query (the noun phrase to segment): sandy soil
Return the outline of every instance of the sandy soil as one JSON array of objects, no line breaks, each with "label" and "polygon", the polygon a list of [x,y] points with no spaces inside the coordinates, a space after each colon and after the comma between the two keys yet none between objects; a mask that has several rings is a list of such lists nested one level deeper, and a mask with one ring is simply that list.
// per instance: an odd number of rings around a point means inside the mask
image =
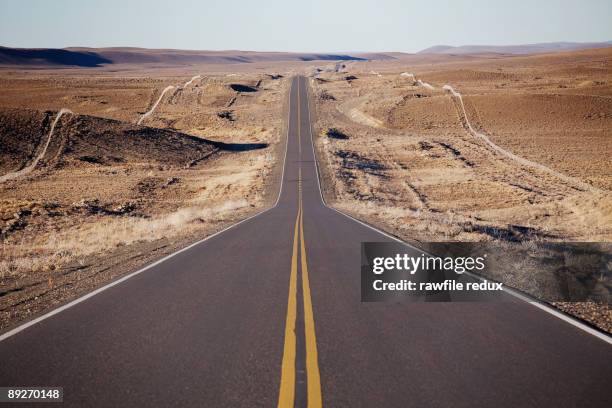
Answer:
[{"label": "sandy soil", "polygon": [[[472,57],[432,61],[413,59],[379,62],[350,62],[343,71],[327,69],[310,73],[316,112],[317,147],[321,160],[327,200],[337,207],[412,242],[449,241],[610,241],[612,234],[612,49],[524,57]],[[610,322],[610,309],[605,307],[594,321]],[[444,89],[444,85],[450,85],[461,94],[465,107],[465,115],[459,97]],[[529,284],[520,288],[530,293]],[[608,275],[606,284],[612,290]],[[564,308],[577,315],[575,309]]]},{"label": "sandy soil", "polygon": [[[289,82],[286,77],[273,77],[259,72],[219,73],[191,70],[130,71],[78,70],[0,71],[3,92],[0,98],[0,176],[27,168],[40,156],[34,170],[0,184],[0,328],[5,328],[29,316],[61,303],[265,208],[275,200],[284,140],[285,100]],[[71,110],[62,115],[51,134],[50,129],[59,109]],[[155,109],[137,125],[142,116],[160,100]],[[160,98],[162,90],[174,86]]]}]

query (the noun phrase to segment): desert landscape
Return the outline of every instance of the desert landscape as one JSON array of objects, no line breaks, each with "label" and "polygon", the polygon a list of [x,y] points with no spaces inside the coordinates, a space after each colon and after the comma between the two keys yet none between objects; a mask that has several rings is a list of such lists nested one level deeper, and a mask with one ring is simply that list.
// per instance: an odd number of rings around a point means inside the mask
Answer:
[{"label": "desert landscape", "polygon": [[[498,241],[517,246],[556,241],[611,242],[612,232],[612,50],[607,48],[527,56],[508,56],[490,55],[468,56],[415,55],[388,61],[348,62],[338,69],[332,66],[313,69],[311,82],[315,104],[317,144],[326,199],[332,206],[417,245],[432,241]],[[561,308],[588,319],[608,331],[612,331],[612,312],[607,304],[600,307],[588,303],[556,305]],[[538,298],[541,291],[518,266],[501,280]],[[608,294],[612,283],[605,277],[602,283],[594,280],[588,285],[604,284]]]},{"label": "desert landscape", "polygon": [[312,1],[298,6],[280,1],[156,1],[52,2],[25,0],[0,5],[0,338],[0,404],[51,402],[67,407],[267,407],[290,408],[356,407],[507,408],[610,408],[612,390],[612,1],[568,1]]},{"label": "desert landscape", "polygon": [[104,70],[93,75],[85,71],[5,71],[0,74],[3,94],[0,98],[0,216],[0,327],[69,299],[224,228],[270,206],[276,198],[278,174],[283,151],[284,108],[288,83],[283,75],[253,73],[222,73],[171,69],[158,71],[131,70],[116,73]]},{"label": "desert landscape", "polygon": [[[18,52],[4,53],[0,75],[0,242],[0,327],[5,327],[127,273],[273,205],[276,199],[284,149],[289,79],[298,73],[309,77],[315,142],[326,203],[424,249],[428,241],[493,241],[521,251],[543,242],[609,242],[612,238],[612,47],[532,55],[440,51],[421,54],[381,53],[348,55],[249,53],[209,53],[116,49],[92,50],[75,48],[56,54],[35,55],[38,66]],[[565,303],[556,306],[612,332],[612,312],[606,303]],[[503,276],[494,277],[537,298],[544,290],[518,267]],[[610,280],[581,282],[584,287],[604,286],[607,294],[612,288]]]}]

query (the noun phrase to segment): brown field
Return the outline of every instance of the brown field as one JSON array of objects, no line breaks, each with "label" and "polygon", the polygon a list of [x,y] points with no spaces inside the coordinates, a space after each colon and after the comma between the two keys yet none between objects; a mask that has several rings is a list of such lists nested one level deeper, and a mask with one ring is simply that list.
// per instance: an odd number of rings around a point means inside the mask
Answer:
[{"label": "brown field", "polygon": [[[544,55],[509,57],[491,56],[450,58],[445,60],[412,57],[393,61],[351,62],[340,73],[325,69],[311,78],[317,118],[315,129],[327,200],[334,206],[411,242],[444,241],[612,241],[612,48],[605,49]],[[612,331],[612,312],[607,305],[593,311],[587,307],[558,305],[572,313],[585,316],[608,331]],[[442,88],[448,84],[462,95],[467,118],[463,111],[460,99]],[[518,288],[535,295],[535,290],[527,284]],[[507,277],[511,281],[525,281],[522,277]],[[605,282],[610,291],[612,284]]]},{"label": "brown field", "polygon": [[[512,225],[536,238],[607,241],[612,238],[612,112],[612,50],[591,50],[585,62],[575,61],[586,52],[569,53],[564,56],[489,58],[458,63],[437,63],[434,71],[418,65],[414,69],[400,62],[351,63],[346,73],[321,73],[312,81],[316,103],[318,144],[328,170],[330,198],[351,211],[383,220],[401,235],[414,240],[441,239],[478,240],[512,234]],[[468,119],[475,130],[483,133],[499,148],[494,148],[468,131],[459,100],[441,88],[449,83],[463,95]],[[337,128],[349,138],[341,139],[324,136],[329,128]],[[435,88],[429,89],[400,74],[407,71]],[[535,165],[527,164],[519,158],[527,159]],[[345,80],[351,74],[357,79]]]}]

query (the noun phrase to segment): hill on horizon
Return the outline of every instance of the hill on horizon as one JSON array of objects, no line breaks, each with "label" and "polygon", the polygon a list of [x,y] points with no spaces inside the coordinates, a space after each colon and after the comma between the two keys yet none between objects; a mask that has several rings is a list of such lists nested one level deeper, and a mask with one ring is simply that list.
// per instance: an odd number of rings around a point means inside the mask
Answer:
[{"label": "hill on horizon", "polygon": [[605,42],[591,42],[587,43],[571,42],[562,42],[540,43],[517,45],[468,45],[458,46],[438,45],[419,51],[418,54],[486,54],[490,53],[511,54],[528,54],[570,51],[594,48],[603,48],[612,47],[612,40]]},{"label": "hill on horizon", "polygon": [[86,67],[99,67],[112,64],[143,64],[152,65],[175,66],[198,64],[234,64],[260,62],[291,61],[305,61],[326,60],[330,61],[345,60],[386,59],[393,58],[386,55],[373,53],[361,55],[354,55],[330,53],[300,53],[278,52],[236,51],[208,51],[165,49],[152,49],[125,47],[93,48],[81,47],[70,47],[61,49],[43,48],[13,48],[0,46],[0,66],[58,67],[63,66]]},{"label": "hill on horizon", "polygon": [[0,66],[15,66],[48,68],[71,67],[100,67],[117,64],[134,65],[146,65],[150,67],[175,67],[202,64],[237,64],[261,62],[302,61],[345,61],[392,60],[421,55],[466,55],[493,54],[508,54],[512,55],[546,53],[612,47],[612,41],[587,43],[562,42],[499,46],[493,45],[467,45],[459,46],[437,45],[420,51],[415,54],[396,52],[318,53],[245,51],[235,50],[219,51],[139,48],[135,47],[109,47],[105,48],[71,47],[59,49],[49,48],[13,48],[0,46]]}]

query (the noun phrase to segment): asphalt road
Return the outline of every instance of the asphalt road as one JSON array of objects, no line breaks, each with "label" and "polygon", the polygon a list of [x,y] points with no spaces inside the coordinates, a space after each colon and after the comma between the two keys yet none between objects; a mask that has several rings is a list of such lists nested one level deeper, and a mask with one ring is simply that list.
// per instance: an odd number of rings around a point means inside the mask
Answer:
[{"label": "asphalt road", "polygon": [[287,152],[281,193],[277,206],[0,342],[0,386],[63,386],[65,407],[169,407],[173,406],[230,407],[314,406],[353,407],[612,407],[612,348],[605,342],[517,298],[503,303],[360,303],[360,242],[365,241],[388,241],[387,237],[330,209],[323,205],[318,186],[309,122],[306,79],[297,78],[292,85]]}]

